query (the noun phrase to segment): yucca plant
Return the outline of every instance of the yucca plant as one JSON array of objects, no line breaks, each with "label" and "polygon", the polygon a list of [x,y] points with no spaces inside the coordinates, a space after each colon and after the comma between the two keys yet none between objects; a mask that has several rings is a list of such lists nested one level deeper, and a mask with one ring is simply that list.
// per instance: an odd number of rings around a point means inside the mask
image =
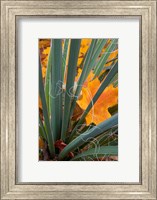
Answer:
[{"label": "yucca plant", "polygon": [[40,39],[39,42],[39,103],[39,156],[40,160],[67,161],[82,161],[117,160],[118,156],[118,39],[45,39]]}]

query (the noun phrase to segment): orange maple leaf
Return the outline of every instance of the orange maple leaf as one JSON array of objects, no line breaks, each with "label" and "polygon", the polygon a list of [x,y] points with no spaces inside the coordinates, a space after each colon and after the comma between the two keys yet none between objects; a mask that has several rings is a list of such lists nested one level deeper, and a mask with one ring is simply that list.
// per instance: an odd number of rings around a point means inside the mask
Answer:
[{"label": "orange maple leaf", "polygon": [[[88,83],[89,82],[94,78],[94,74],[91,70],[89,74],[88,75],[88,76],[83,84],[84,87],[86,87]],[[81,75],[82,71],[81,67],[80,69],[79,67],[78,70],[77,74],[75,78],[75,82],[77,82],[79,79]],[[97,80],[98,80],[98,79],[97,78]]]},{"label": "orange maple leaf", "polygon": [[[108,108],[113,106],[117,104],[118,102],[118,87],[114,88],[112,84],[108,86],[102,93],[87,115],[85,119],[86,119],[86,124],[88,125],[93,122],[94,123],[97,125],[98,124],[107,119],[111,117],[111,115],[108,110]],[[85,82],[82,89],[82,93],[81,97],[77,100],[78,105],[84,110],[85,110],[93,98],[97,91],[101,83],[100,82],[98,78],[93,79],[95,80],[89,81],[88,82],[89,78],[90,77],[88,77]],[[94,76],[94,75],[91,71],[90,76]]]}]

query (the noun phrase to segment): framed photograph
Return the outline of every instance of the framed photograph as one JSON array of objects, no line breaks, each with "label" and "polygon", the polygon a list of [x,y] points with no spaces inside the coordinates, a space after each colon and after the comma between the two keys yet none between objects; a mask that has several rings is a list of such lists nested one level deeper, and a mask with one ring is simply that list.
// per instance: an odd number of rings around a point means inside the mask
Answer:
[{"label": "framed photograph", "polygon": [[39,109],[39,160],[50,161],[95,161],[118,160],[118,74],[118,39],[84,39],[39,39]]},{"label": "framed photograph", "polygon": [[27,0],[12,1],[1,0],[1,130],[1,199],[143,199],[156,199],[156,69],[156,1],[131,1],[105,1],[51,1]]}]

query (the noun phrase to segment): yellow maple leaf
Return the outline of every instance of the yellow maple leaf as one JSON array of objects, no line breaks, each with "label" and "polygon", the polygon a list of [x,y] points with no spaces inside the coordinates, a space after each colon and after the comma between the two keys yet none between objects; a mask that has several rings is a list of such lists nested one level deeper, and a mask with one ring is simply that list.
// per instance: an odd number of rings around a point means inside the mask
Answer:
[{"label": "yellow maple leaf", "polygon": [[42,103],[40,97],[38,99],[39,108],[42,109]]},{"label": "yellow maple leaf", "polygon": [[100,58],[102,56],[111,42],[111,39],[108,39],[101,52],[99,56]]},{"label": "yellow maple leaf", "polygon": [[40,55],[42,70],[42,77],[45,78],[46,74],[46,70],[48,62],[49,55],[50,51],[50,41],[46,39],[44,40],[39,41],[39,47],[42,47],[38,50],[40,50]]},{"label": "yellow maple leaf", "polygon": [[[111,115],[108,110],[108,108],[113,106],[117,104],[118,102],[118,87],[114,88],[112,84],[108,86],[102,93],[95,104],[94,104],[92,108],[87,115],[85,119],[86,119],[86,124],[88,125],[93,122],[94,123],[97,125],[98,124],[111,117]],[[81,109],[85,110],[93,98],[99,87],[101,83],[100,82],[97,78],[93,80],[92,81],[86,82],[86,84],[82,89],[82,93],[81,98],[78,99],[77,102]]]},{"label": "yellow maple leaf", "polygon": [[39,42],[39,46],[40,50],[41,48],[45,48],[50,46],[51,40],[49,39],[40,39]]},{"label": "yellow maple leaf", "polygon": [[50,51],[50,47],[48,47],[44,49],[42,53],[43,54],[49,55]]},{"label": "yellow maple leaf", "polygon": [[45,78],[46,74],[46,67],[42,67],[42,77]]}]

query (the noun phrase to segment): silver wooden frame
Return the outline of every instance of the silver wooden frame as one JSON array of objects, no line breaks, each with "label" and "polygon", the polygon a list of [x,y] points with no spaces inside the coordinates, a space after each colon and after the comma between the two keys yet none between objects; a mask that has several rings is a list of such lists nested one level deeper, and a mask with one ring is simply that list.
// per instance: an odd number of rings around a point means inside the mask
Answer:
[{"label": "silver wooden frame", "polygon": [[[126,1],[122,0],[109,1],[105,0],[81,1],[47,1],[37,0],[31,1],[1,0],[1,88],[0,86],[1,94],[1,179],[1,199],[156,199],[156,0],[141,0],[137,1],[131,0]],[[52,16],[107,16],[113,16],[130,17],[139,16],[141,19],[141,31],[142,35],[141,40],[141,110],[141,153],[140,157],[141,161],[141,181],[137,184],[116,184],[112,183],[108,184],[49,184],[44,183],[42,184],[37,183],[31,184],[19,184],[16,180],[16,111],[17,107],[16,102],[16,77],[17,73],[16,62],[16,38],[16,20],[18,16]]]}]

